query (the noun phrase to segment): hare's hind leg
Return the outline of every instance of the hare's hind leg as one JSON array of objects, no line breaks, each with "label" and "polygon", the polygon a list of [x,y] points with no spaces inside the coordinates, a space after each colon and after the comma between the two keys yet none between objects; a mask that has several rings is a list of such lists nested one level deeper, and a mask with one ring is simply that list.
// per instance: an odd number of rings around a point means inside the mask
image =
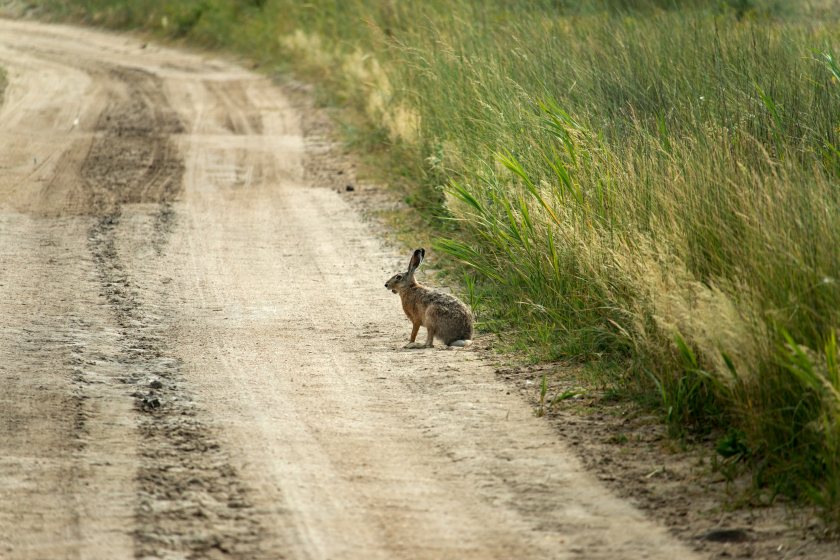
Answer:
[{"label": "hare's hind leg", "polygon": [[426,329],[427,333],[427,338],[425,346],[427,348],[434,348],[434,339],[435,335],[438,331],[437,327],[438,325],[438,311],[433,304],[426,309],[423,319],[423,325]]},{"label": "hare's hind leg", "polygon": [[428,326],[427,327],[427,340],[425,346],[427,348],[433,348],[434,346],[434,337],[435,331],[432,327]]}]

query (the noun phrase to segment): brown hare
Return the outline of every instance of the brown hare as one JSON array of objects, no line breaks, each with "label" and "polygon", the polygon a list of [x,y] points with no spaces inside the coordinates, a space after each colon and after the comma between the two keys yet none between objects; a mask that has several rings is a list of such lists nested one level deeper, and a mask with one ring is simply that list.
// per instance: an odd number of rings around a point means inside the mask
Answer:
[{"label": "brown hare", "polygon": [[[414,278],[414,273],[424,259],[425,250],[421,248],[414,251],[409,263],[408,270],[404,273],[394,275],[386,282],[385,287],[401,297],[403,310],[411,321],[413,326],[409,342],[405,348],[432,348],[435,336],[448,346],[467,346],[472,342],[473,326],[473,317],[468,307],[456,297],[420,285]],[[427,339],[425,344],[415,343],[420,325],[427,329]]]}]

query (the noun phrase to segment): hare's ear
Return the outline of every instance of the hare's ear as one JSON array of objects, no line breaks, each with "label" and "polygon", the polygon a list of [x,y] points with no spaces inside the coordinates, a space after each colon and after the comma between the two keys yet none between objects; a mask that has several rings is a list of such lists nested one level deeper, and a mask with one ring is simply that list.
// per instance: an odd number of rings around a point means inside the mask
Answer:
[{"label": "hare's ear", "polygon": [[410,260],[408,270],[408,275],[413,275],[414,271],[419,267],[423,260],[426,249],[420,248],[415,250]]}]

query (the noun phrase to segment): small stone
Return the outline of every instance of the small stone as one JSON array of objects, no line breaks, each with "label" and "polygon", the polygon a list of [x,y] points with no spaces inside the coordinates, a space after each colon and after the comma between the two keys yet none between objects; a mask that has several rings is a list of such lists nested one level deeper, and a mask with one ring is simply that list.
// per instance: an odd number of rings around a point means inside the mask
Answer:
[{"label": "small stone", "polygon": [[148,395],[150,396],[145,396],[142,400],[142,404],[143,408],[147,410],[160,408],[161,404],[160,400],[155,396]]},{"label": "small stone", "polygon": [[347,192],[351,192],[355,191],[355,189],[354,185],[350,184],[346,184],[345,189]]}]

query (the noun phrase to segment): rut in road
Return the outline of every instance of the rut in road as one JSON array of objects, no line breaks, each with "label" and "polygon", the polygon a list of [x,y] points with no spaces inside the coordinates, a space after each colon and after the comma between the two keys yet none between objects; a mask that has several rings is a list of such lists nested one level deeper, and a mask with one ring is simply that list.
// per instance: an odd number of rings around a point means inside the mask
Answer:
[{"label": "rut in road", "polygon": [[[183,123],[167,102],[160,77],[141,69],[59,55],[59,60],[96,78],[102,93],[90,113],[100,111],[89,134],[75,140],[59,158],[58,172],[50,178],[48,190],[65,192],[60,202],[51,196],[48,208],[38,208],[37,200],[29,210],[48,215],[47,222],[58,222],[62,213],[81,216],[81,221],[89,224],[86,231],[76,223],[62,233],[72,236],[86,233],[90,265],[85,275],[98,283],[98,304],[108,307],[107,325],[73,318],[73,353],[66,366],[75,388],[71,397],[74,448],[78,456],[69,462],[71,479],[79,478],[76,463],[84,463],[87,426],[97,414],[85,404],[91,399],[114,398],[113,393],[101,395],[104,384],[116,389],[122,399],[133,396],[137,417],[133,419],[136,454],[132,527],[133,556],[148,557],[223,555],[244,558],[260,558],[264,529],[250,511],[248,493],[213,434],[198,415],[189,390],[181,378],[181,364],[167,344],[165,327],[172,310],[145,300],[158,297],[132,278],[127,261],[145,251],[144,261],[153,266],[165,250],[168,238],[175,228],[176,216],[172,206],[183,187],[183,160],[171,136],[184,133]],[[73,496],[86,490],[74,487],[68,499],[74,540],[84,540],[80,507],[74,507]],[[108,353],[94,351],[90,342],[103,327],[114,333]],[[108,371],[94,383],[85,365]],[[126,204],[144,208],[140,212],[128,210],[129,220],[122,219]],[[121,243],[120,238],[134,239],[132,246]]]},{"label": "rut in road", "polygon": [[153,259],[162,254],[175,217],[172,205],[182,188],[183,164],[170,135],[183,133],[182,123],[162,93],[162,80],[146,71],[116,67],[108,72],[124,89],[99,117],[92,145],[81,166],[82,181],[90,195],[90,207],[96,219],[89,230],[89,244],[102,290],[119,328],[121,354],[116,358],[124,375],[118,381],[144,388],[133,393],[136,408],[143,413],[138,422],[141,462],[136,476],[138,496],[136,511],[135,552],[138,557],[161,557],[177,552],[204,558],[213,549],[241,558],[256,558],[263,530],[256,518],[245,513],[250,506],[246,491],[217,442],[193,411],[189,389],[182,383],[180,361],[172,355],[158,317],[144,309],[143,295],[126,269],[117,242],[124,204],[152,204],[153,222],[148,241],[154,249]]},{"label": "rut in road", "polygon": [[1,370],[9,387],[2,404],[0,477],[8,483],[0,507],[0,552],[4,557],[463,558],[689,558],[693,555],[637,510],[602,487],[475,351],[402,351],[408,331],[398,300],[381,286],[408,258],[384,246],[377,233],[339,193],[307,184],[318,172],[321,140],[302,137],[301,114],[271,81],[222,61],[141,44],[119,36],[19,22],[0,22],[0,64],[9,69],[10,86],[0,114],[0,193],[2,313],[5,323],[0,342]]}]

